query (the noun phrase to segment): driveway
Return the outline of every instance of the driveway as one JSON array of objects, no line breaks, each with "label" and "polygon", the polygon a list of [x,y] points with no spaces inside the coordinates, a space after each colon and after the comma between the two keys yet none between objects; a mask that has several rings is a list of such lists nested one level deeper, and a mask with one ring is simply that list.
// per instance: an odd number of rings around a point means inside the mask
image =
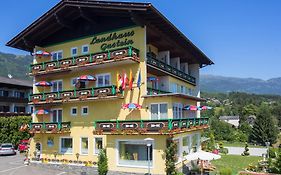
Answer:
[{"label": "driveway", "polygon": [[[249,148],[250,157],[251,156],[262,156],[262,154],[266,154],[267,153],[267,149],[265,148]],[[233,155],[240,155],[244,152],[245,148],[243,147],[224,147],[228,149],[228,154]]]},{"label": "driveway", "polygon": [[54,169],[48,169],[41,167],[35,166],[29,165],[31,166],[26,166],[23,164],[24,156],[18,154],[14,156],[0,156],[0,175],[29,175],[34,174],[34,175],[38,174],[43,175],[70,175],[70,174],[65,172]]}]

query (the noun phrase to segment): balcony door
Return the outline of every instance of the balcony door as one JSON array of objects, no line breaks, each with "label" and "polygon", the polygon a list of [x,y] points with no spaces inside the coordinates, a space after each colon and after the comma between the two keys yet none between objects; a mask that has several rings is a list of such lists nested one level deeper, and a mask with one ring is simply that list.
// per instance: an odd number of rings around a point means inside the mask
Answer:
[{"label": "balcony door", "polygon": [[49,121],[54,122],[62,122],[62,109],[53,109],[51,115],[51,120]]},{"label": "balcony door", "polygon": [[166,103],[162,103],[160,104],[151,104],[151,119],[154,120],[163,119],[167,119],[168,117],[168,104]]},{"label": "balcony door", "polygon": [[63,90],[63,81],[61,80],[55,80],[57,81],[53,81],[52,84],[53,84],[52,87],[52,92],[59,92]]}]

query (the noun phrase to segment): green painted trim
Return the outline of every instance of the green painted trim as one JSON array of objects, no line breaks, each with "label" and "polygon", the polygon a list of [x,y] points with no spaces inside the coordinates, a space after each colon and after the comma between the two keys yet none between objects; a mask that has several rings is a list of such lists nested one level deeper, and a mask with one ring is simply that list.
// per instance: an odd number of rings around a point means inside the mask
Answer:
[{"label": "green painted trim", "polygon": [[144,120],[138,119],[140,120],[96,120],[93,122],[114,122],[118,121],[118,123],[121,122],[155,122],[153,121],[158,122],[173,121],[186,121],[184,120],[191,121],[195,121],[196,119],[203,120],[210,119],[205,117],[204,118],[202,117],[200,118],[190,118],[174,119],[166,119],[150,120],[148,119]]},{"label": "green painted trim", "polygon": [[77,38],[68,40],[61,42],[51,44],[42,46],[40,47],[44,48],[53,46],[63,44],[70,42],[71,42],[84,39],[91,37],[92,37],[105,34],[108,33],[117,32],[122,30],[131,29],[129,28],[141,27],[137,25],[132,25],[134,26],[130,26],[116,29],[103,32],[98,33],[93,35],[89,35],[82,37]]}]

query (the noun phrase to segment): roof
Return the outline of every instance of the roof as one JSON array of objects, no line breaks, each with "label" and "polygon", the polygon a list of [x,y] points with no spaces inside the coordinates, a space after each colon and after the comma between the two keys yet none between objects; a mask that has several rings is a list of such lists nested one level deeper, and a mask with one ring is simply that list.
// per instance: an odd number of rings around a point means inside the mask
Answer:
[{"label": "roof", "polygon": [[238,116],[220,116],[219,119],[222,120],[239,120],[240,117]]},{"label": "roof", "polygon": [[33,86],[33,85],[32,81],[24,80],[17,79],[13,78],[8,78],[0,76],[0,84],[5,84],[19,86],[28,87],[32,88]]},{"label": "roof", "polygon": [[[147,33],[151,39],[146,42],[155,42],[165,49],[173,49],[174,56],[178,56],[180,55],[187,60],[200,63],[200,67],[213,64],[213,62],[199,49],[163,15],[150,3],[122,2],[118,2],[94,0],[62,0],[56,5],[26,28],[6,44],[8,46],[32,52],[35,46],[42,46],[48,37],[49,37],[59,30],[66,29],[73,27],[71,24],[80,17],[95,24],[99,19],[95,19],[96,16],[100,17],[109,16],[113,17],[118,16],[122,16],[122,20],[126,18],[136,25],[143,26],[147,26]],[[92,25],[96,27],[100,25]],[[76,29],[74,33],[78,32]],[[167,48],[164,48],[165,44]]]}]

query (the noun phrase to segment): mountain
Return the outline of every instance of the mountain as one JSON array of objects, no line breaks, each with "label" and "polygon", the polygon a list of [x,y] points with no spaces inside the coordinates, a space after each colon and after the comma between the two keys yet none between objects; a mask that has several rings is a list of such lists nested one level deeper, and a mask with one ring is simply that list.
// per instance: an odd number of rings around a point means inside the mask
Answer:
[{"label": "mountain", "polygon": [[15,78],[20,79],[30,80],[30,77],[27,75],[28,71],[28,67],[32,61],[32,56],[26,55],[25,56],[21,55],[17,55],[6,53],[4,53],[0,52],[0,76],[2,76],[7,77],[9,73],[10,74]]},{"label": "mountain", "polygon": [[201,75],[200,80],[201,86],[201,90],[204,92],[219,92],[224,93],[236,91],[234,92],[242,92],[258,94],[264,94],[281,95],[281,77],[279,78],[274,78],[267,80],[258,79],[252,78],[242,78],[228,77],[212,75]]}]

